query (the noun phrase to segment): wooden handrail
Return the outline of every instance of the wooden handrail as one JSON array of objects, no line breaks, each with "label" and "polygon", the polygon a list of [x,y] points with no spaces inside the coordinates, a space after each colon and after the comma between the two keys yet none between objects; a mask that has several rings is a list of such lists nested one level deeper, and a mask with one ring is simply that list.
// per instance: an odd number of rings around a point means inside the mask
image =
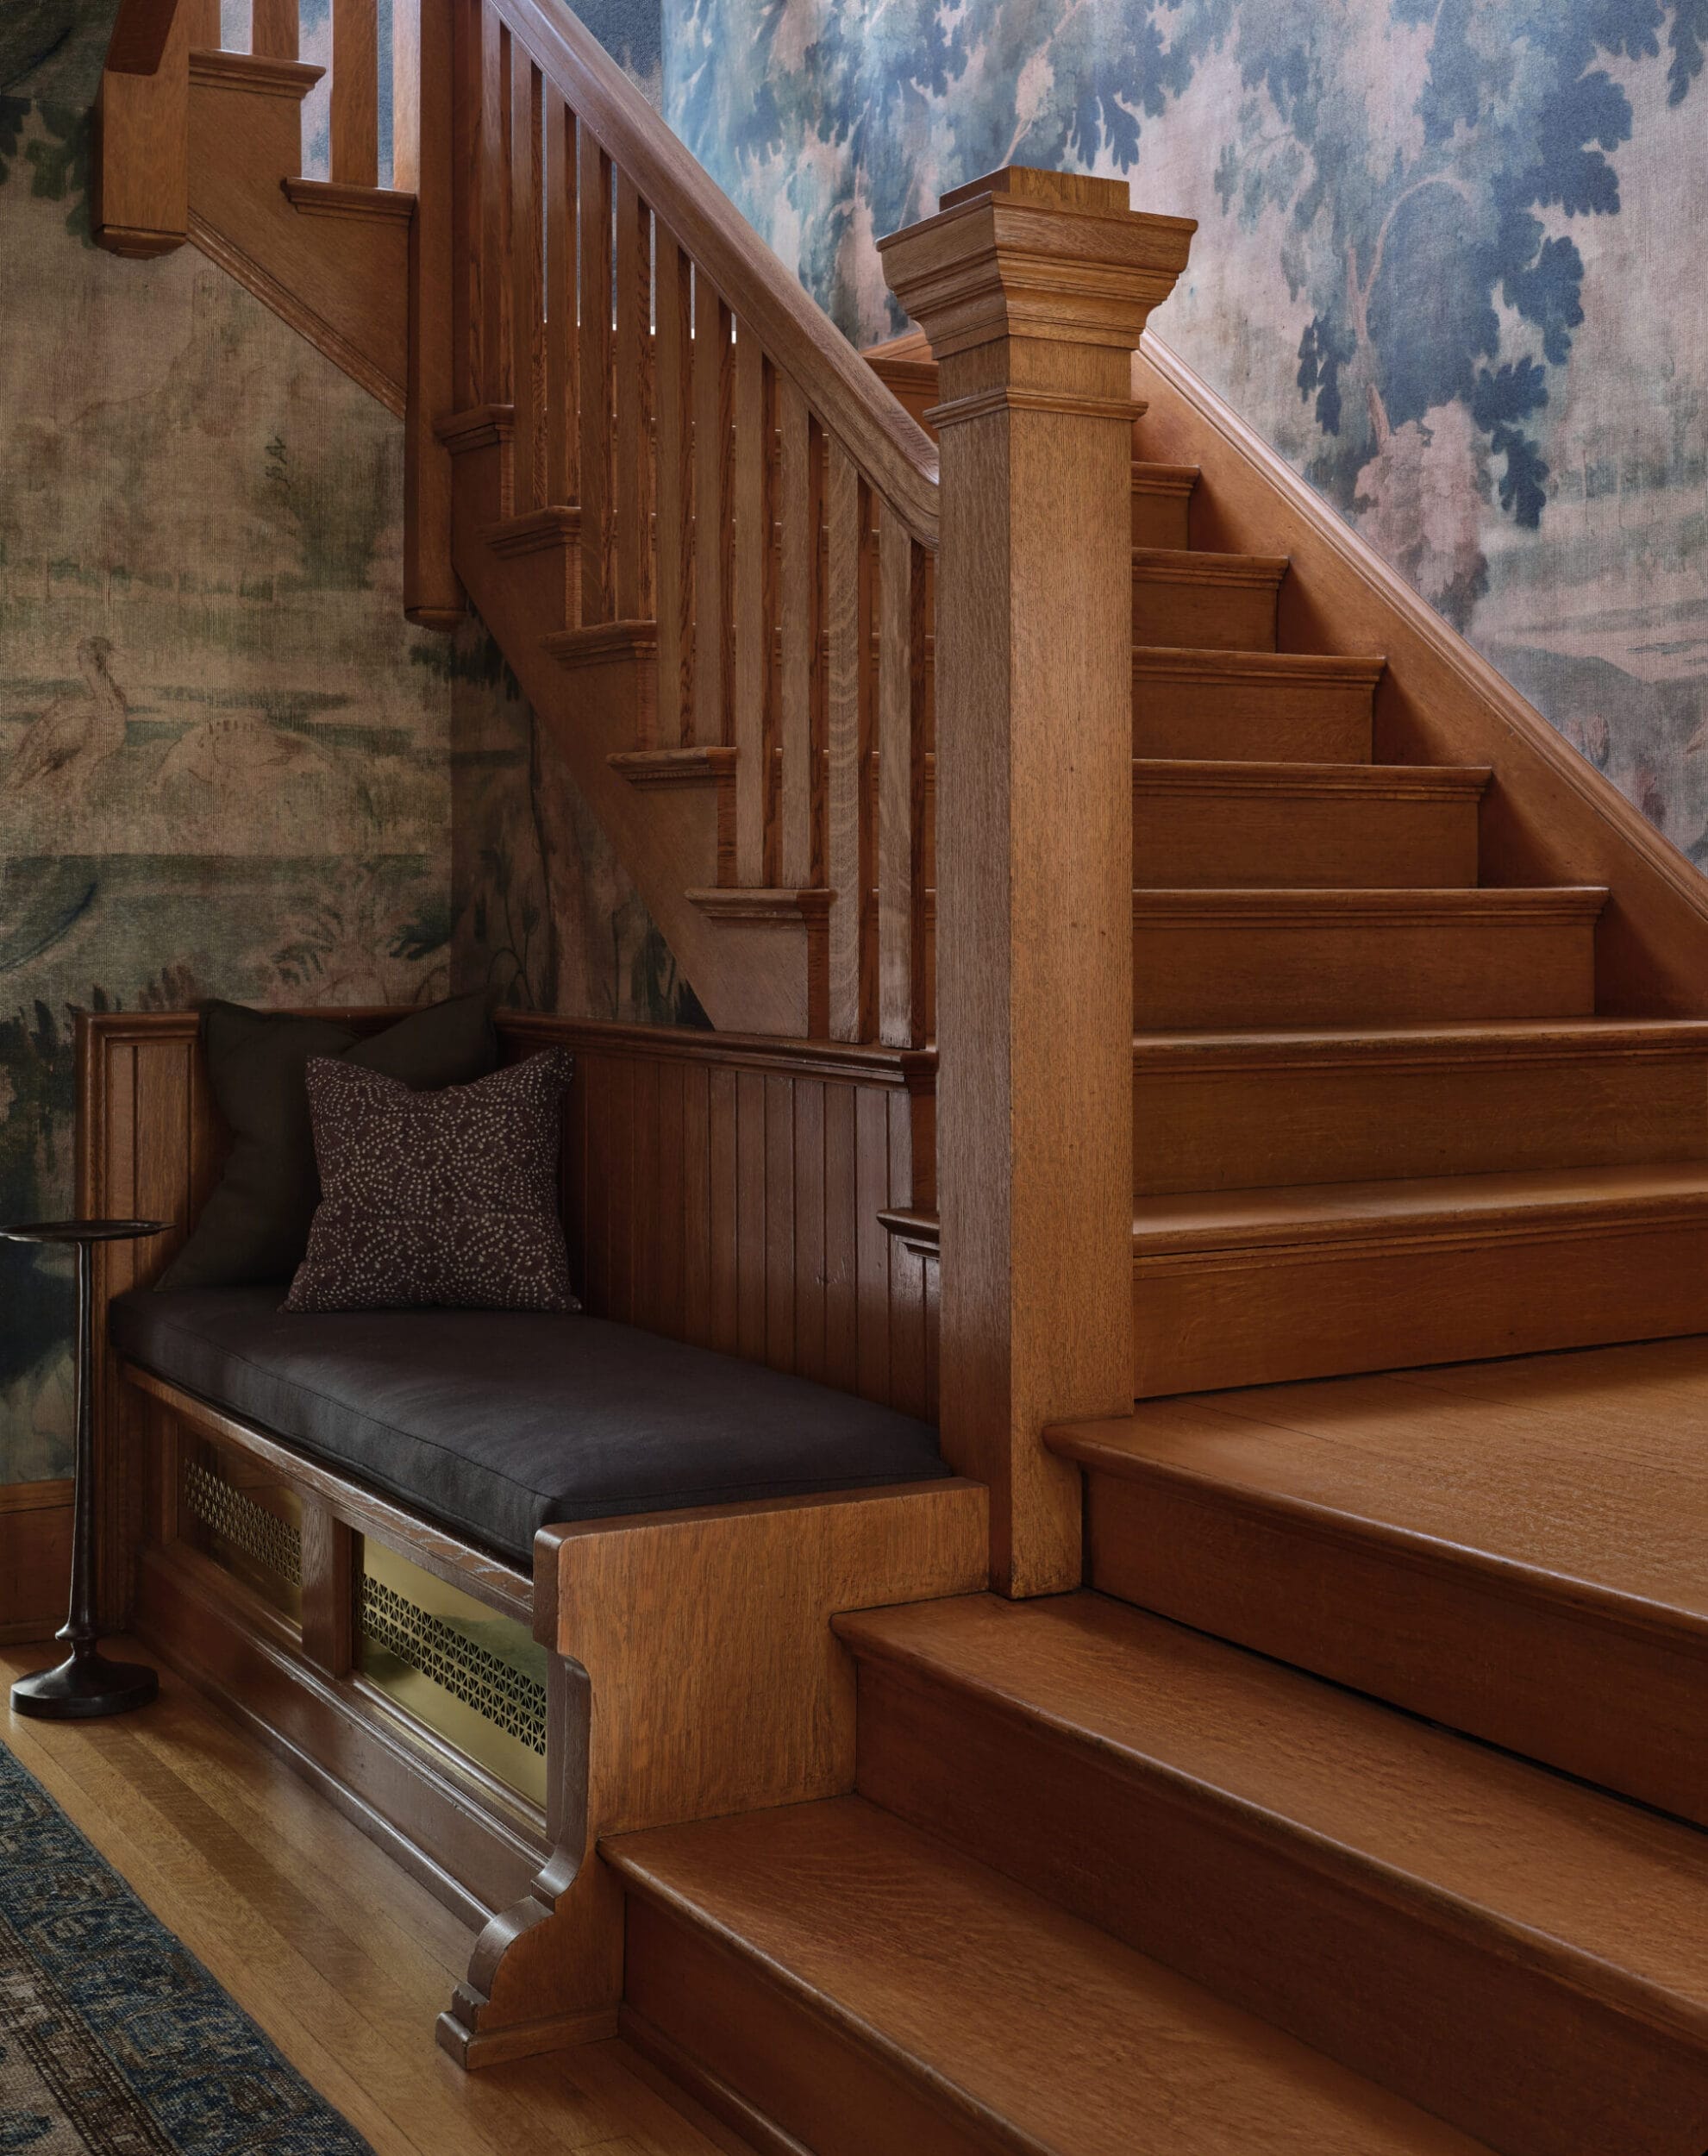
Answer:
[{"label": "wooden handrail", "polygon": [[751,323],[769,357],[801,388],[867,481],[892,505],[917,542],[935,548],[938,517],[938,459],[932,441],[881,384],[791,273],[754,230],[562,0],[492,0],[497,11],[528,47],[536,65],[717,288],[736,318]]}]

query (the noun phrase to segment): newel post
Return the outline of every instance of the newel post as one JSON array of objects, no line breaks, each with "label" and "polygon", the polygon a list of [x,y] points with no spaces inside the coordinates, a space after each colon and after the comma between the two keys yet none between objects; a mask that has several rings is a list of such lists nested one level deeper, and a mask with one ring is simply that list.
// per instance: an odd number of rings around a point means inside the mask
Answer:
[{"label": "newel post", "polygon": [[1186,265],[1193,222],[1130,212],[1125,183],[1010,167],[942,197],[940,215],[880,242],[890,288],[929,338],[940,367],[941,511],[936,588],[938,1181],[942,1252],[940,1409],[945,1456],[992,1489],[992,1583],[1015,1595],[1067,1589],[1082,1578],[1079,1470],[1042,1447],[1048,1423],[1130,1412],[1132,1395],[1132,977],[1130,358],[1148,316]]}]

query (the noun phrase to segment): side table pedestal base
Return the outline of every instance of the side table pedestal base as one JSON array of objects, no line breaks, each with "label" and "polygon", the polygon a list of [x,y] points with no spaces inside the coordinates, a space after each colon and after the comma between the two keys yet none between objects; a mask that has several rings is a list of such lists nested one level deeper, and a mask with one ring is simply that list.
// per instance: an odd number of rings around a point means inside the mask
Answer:
[{"label": "side table pedestal base", "polygon": [[125,1712],[146,1705],[158,1695],[158,1677],[153,1669],[142,1664],[115,1661],[93,1649],[80,1655],[74,1653],[59,1664],[17,1680],[11,1688],[10,1700],[13,1711],[23,1716],[56,1720],[94,1718]]}]

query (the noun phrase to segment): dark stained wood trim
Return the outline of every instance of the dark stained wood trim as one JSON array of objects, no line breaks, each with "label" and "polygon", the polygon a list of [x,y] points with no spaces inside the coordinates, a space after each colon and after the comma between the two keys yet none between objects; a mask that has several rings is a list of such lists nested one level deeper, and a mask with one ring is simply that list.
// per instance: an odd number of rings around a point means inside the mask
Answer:
[{"label": "dark stained wood trim", "polygon": [[405,1507],[316,1462],[291,1445],[134,1363],[121,1365],[126,1384],[162,1403],[186,1428],[267,1465],[326,1511],[330,1519],[385,1544],[422,1568],[508,1616],[531,1626],[534,1614],[533,1583],[500,1558],[425,1521]]},{"label": "dark stained wood trim", "polygon": [[137,1630],[170,1666],[238,1719],[466,1921],[477,1926],[523,1891],[541,1860],[544,1835],[524,1829],[520,1808],[512,1825],[474,1794],[465,1773],[446,1771],[455,1757],[446,1747],[437,1759],[403,1718],[382,1715],[377,1694],[353,1680],[332,1680],[315,1671],[264,1624],[217,1568],[180,1546],[147,1551],[141,1567]]}]

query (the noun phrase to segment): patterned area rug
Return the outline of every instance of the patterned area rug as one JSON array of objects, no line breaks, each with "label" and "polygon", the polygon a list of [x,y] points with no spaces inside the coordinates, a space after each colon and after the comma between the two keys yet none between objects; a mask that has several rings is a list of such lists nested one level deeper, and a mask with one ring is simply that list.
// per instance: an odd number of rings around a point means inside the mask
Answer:
[{"label": "patterned area rug", "polygon": [[193,1957],[154,1918],[9,1751],[0,1745],[0,2156],[362,2156],[370,2146],[318,2096]]}]

